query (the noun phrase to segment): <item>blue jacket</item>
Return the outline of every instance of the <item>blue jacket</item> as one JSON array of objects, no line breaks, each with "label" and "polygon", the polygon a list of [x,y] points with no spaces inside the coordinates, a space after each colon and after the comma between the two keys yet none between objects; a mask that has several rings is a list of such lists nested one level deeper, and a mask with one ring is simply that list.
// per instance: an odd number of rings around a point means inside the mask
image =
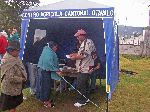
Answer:
[{"label": "blue jacket", "polygon": [[60,80],[60,76],[57,75],[56,72],[57,71],[59,70],[58,59],[56,53],[53,51],[52,50],[50,47],[46,46],[43,48],[43,49],[42,53],[39,59],[38,66],[39,67],[44,70],[49,71],[51,71],[51,75],[52,79],[59,80]]}]

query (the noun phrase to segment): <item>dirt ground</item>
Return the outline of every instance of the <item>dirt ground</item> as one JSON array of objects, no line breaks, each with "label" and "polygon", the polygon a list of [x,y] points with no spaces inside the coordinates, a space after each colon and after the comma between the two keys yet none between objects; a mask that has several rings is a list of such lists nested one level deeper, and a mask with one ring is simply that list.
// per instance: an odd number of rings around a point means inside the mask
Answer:
[{"label": "dirt ground", "polygon": [[42,109],[36,112],[89,112],[85,110],[87,109],[81,108],[83,107],[79,108],[73,106],[73,101],[69,100],[68,100],[63,103],[57,105],[53,108],[50,109],[50,110],[46,108],[40,108]]},{"label": "dirt ground", "polygon": [[99,108],[98,108],[90,102],[86,105],[82,107],[78,108],[74,106],[75,100],[76,95],[75,92],[64,91],[61,93],[54,93],[53,96],[54,100],[53,98],[55,105],[55,107],[51,108],[47,108],[42,105],[44,104],[33,97],[29,96],[28,97],[17,109],[17,112],[105,112],[101,110],[107,107],[106,106],[105,99],[106,101],[105,87],[103,86],[104,87],[99,87],[95,92],[95,93],[90,95],[90,100],[92,101],[99,106],[101,107]]}]

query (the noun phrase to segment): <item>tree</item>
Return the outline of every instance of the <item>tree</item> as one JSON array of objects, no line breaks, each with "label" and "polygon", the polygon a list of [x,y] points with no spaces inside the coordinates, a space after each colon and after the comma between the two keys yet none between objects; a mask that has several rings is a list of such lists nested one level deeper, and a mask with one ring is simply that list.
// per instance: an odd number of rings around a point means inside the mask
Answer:
[{"label": "tree", "polygon": [[1,19],[0,23],[0,27],[3,29],[6,29],[14,27],[18,27],[16,28],[20,29],[21,17],[22,11],[25,9],[27,9],[32,6],[39,6],[37,5],[41,2],[38,0],[0,0],[0,21]]}]

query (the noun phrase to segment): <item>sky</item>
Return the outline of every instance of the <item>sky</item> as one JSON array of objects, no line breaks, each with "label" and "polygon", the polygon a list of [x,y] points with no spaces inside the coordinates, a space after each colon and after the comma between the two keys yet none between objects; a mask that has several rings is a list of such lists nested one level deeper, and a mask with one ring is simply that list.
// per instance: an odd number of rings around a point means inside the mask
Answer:
[{"label": "sky", "polygon": [[[108,5],[114,7],[115,7],[116,15],[116,20],[117,20],[119,25],[131,26],[138,27],[145,27],[149,25],[149,13],[150,7],[147,6],[150,5],[150,0],[88,0],[91,1],[96,2],[102,4]],[[62,0],[40,0],[40,5],[44,5],[53,3],[61,1],[64,1]]]}]

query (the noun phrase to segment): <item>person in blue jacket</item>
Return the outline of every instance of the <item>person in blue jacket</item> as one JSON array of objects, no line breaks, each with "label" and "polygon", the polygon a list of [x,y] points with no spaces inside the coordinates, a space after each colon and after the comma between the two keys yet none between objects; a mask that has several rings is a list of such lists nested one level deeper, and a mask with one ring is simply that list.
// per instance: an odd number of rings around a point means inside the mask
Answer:
[{"label": "person in blue jacket", "polygon": [[58,59],[56,53],[55,53],[57,50],[58,45],[55,42],[51,41],[48,43],[47,43],[48,45],[44,47],[41,55],[39,59],[38,66],[41,70],[40,83],[40,99],[44,104],[45,107],[52,107],[53,105],[50,99],[51,91],[51,77],[52,73],[55,73],[60,74],[58,62]]}]

